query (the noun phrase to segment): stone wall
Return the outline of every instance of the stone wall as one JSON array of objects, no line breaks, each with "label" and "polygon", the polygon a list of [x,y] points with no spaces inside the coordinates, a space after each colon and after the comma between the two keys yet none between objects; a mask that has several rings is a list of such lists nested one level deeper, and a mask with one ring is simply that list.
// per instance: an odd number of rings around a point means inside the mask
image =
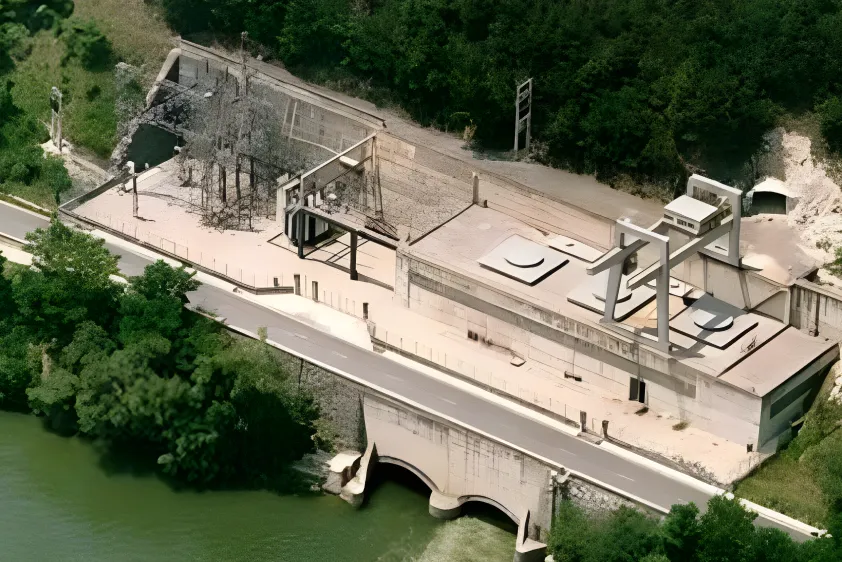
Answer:
[{"label": "stone wall", "polygon": [[820,285],[801,279],[792,287],[792,295],[790,299],[790,323],[803,332],[816,336],[821,336],[836,341],[842,341],[842,294]]},{"label": "stone wall", "polygon": [[278,350],[287,368],[292,375],[300,374],[300,384],[302,388],[312,392],[320,408],[323,418],[328,421],[335,434],[335,446],[337,450],[349,450],[364,451],[367,443],[362,403],[368,389],[326,370]]},{"label": "stone wall", "polygon": [[560,486],[560,498],[571,501],[591,515],[602,515],[623,506],[651,513],[651,510],[645,509],[635,503],[604,489],[572,476]]}]

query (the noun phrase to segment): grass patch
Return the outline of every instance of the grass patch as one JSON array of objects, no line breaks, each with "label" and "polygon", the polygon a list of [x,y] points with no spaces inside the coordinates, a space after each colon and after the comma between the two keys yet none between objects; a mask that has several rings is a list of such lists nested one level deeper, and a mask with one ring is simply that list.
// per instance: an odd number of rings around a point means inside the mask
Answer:
[{"label": "grass patch", "polygon": [[8,203],[45,216],[50,216],[42,210],[9,196],[14,195],[18,197],[24,198],[36,204],[49,209],[56,209],[55,199],[52,192],[49,187],[39,183],[38,184],[28,185],[17,182],[10,182],[2,184],[0,195],[0,200]]},{"label": "grass patch", "polygon": [[57,86],[62,90],[64,115],[63,124],[63,136],[73,144],[86,147],[102,158],[108,158],[116,142],[116,117],[113,104],[116,96],[113,72],[110,68],[100,71],[85,70],[77,60],[70,60],[64,65],[59,64],[64,53],[64,44],[50,31],[41,31],[33,38],[31,55],[19,62],[9,77],[14,83],[12,94],[16,105],[43,124],[46,131],[50,122],[49,93],[52,86]]},{"label": "grass patch", "polygon": [[775,510],[812,525],[821,527],[829,515],[823,492],[816,480],[816,476],[808,463],[801,462],[787,455],[783,454],[769,460],[736,486],[734,493],[738,496]]},{"label": "grass patch", "polygon": [[174,40],[175,34],[166,24],[160,9],[155,4],[142,0],[86,0],[76,3],[74,15],[84,19],[93,19],[100,29],[111,42],[119,59],[132,65],[143,67],[150,86],[170,50],[176,46]]},{"label": "grass patch", "polygon": [[767,461],[736,486],[734,494],[818,527],[826,527],[829,518],[832,514],[829,507],[838,500],[839,492],[835,470],[840,469],[838,459],[842,458],[842,432],[839,428],[842,417],[842,404],[828,400],[837,372],[835,367],[827,377],[824,384],[806,418],[803,429],[791,442],[782,441],[779,445],[782,449],[777,456]]}]

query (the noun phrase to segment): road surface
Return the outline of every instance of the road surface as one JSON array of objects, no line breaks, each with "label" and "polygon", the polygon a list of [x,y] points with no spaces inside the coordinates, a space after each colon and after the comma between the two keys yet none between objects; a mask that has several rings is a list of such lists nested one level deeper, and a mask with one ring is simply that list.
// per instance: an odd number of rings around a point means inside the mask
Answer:
[{"label": "road surface", "polygon": [[[663,507],[693,501],[702,508],[709,498],[707,494],[690,485],[615,455],[578,438],[556,430],[551,427],[408,367],[329,335],[221,289],[203,284],[196,292],[189,295],[191,303],[216,312],[232,325],[254,332],[260,327],[267,327],[269,339],[301,354],[402,396],[439,413],[461,421],[492,436],[596,479]],[[21,238],[29,231],[46,224],[46,219],[0,203],[0,231]],[[128,276],[139,274],[151,260],[106,243],[109,250],[121,256],[120,268]],[[758,524],[780,528],[796,538],[805,539],[803,535],[759,515]]]}]

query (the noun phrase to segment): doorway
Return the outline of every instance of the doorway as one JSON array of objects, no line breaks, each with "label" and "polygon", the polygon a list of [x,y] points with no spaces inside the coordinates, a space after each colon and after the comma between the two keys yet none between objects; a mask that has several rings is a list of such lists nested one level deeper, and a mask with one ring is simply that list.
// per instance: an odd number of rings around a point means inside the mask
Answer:
[{"label": "doorway", "polygon": [[646,404],[646,381],[642,379],[630,377],[629,400],[637,401],[642,404]]}]

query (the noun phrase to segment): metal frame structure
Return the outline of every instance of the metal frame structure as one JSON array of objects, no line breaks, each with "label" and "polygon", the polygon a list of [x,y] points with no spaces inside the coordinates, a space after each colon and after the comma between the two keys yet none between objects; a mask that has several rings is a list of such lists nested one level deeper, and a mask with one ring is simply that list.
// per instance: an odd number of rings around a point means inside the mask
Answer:
[{"label": "metal frame structure", "polygon": [[607,269],[609,273],[605,298],[605,308],[602,322],[615,324],[614,314],[620,289],[625,261],[649,243],[659,247],[659,259],[657,263],[657,297],[657,347],[663,351],[669,351],[669,295],[670,275],[669,252],[669,237],[663,233],[667,228],[661,220],[649,229],[637,226],[627,220],[617,220],[614,232],[614,241],[615,247],[585,270],[590,275],[595,275]]},{"label": "metal frame structure", "polygon": [[742,191],[694,173],[688,180],[686,194],[697,199],[702,199],[705,192],[721,197],[725,197],[731,209],[731,226],[729,232],[728,248],[723,251],[713,247],[716,241],[715,239],[705,247],[698,251],[707,256],[722,260],[735,267],[740,267],[740,229],[742,210]]},{"label": "metal frame structure", "polygon": [[528,150],[530,146],[531,132],[532,85],[534,79],[530,78],[518,86],[515,101],[516,113],[514,143],[514,152],[519,151],[519,138],[521,131],[525,128],[526,132],[525,149]]},{"label": "metal frame structure", "polygon": [[[726,262],[740,268],[739,242],[740,238],[741,203],[742,191],[695,174],[688,180],[686,194],[692,198],[719,205],[724,197],[731,210],[731,215],[726,217],[720,225],[707,232],[693,238],[672,253],[670,249],[669,231],[672,227],[668,221],[660,220],[648,229],[634,225],[627,219],[617,221],[614,231],[614,247],[597,260],[586,270],[590,276],[609,270],[605,299],[605,308],[602,323],[615,323],[614,315],[626,262],[647,244],[657,245],[659,252],[659,260],[630,276],[627,281],[627,289],[633,290],[656,279],[657,311],[657,348],[663,351],[669,351],[669,319],[670,271],[695,253],[701,253]],[[727,248],[711,247],[726,234],[729,238]]]}]

